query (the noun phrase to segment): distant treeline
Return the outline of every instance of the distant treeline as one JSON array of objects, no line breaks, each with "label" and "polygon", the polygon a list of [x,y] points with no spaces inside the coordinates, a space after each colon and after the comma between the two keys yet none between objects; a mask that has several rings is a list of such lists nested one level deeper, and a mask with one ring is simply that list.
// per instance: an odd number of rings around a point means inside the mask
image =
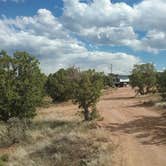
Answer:
[{"label": "distant treeline", "polygon": [[[101,95],[102,89],[112,87],[114,87],[114,75],[112,74],[105,75],[104,72],[96,72],[93,68],[86,71],[80,71],[80,69],[75,67],[71,67],[66,69],[61,69],[54,73],[47,76],[40,71],[39,65],[39,61],[33,56],[26,52],[15,52],[13,56],[9,56],[6,51],[1,51],[0,54],[0,121],[8,122],[8,120],[12,118],[25,119],[32,119],[36,114],[36,107],[40,105],[43,99],[43,97],[48,95],[52,98],[53,102],[62,102],[70,100],[77,104],[83,110],[84,120],[90,120],[94,118],[98,115],[96,105]],[[154,92],[159,92],[164,99],[166,99],[166,71],[158,73],[152,64],[144,64],[140,65],[135,65],[130,78],[130,83],[133,88],[137,88],[138,92],[143,95],[149,93]]]},{"label": "distant treeline", "polygon": [[0,120],[6,122],[11,118],[16,117],[20,119],[29,119],[33,118],[36,114],[36,107],[40,105],[44,96],[48,95],[52,97],[53,102],[61,102],[71,100],[79,105],[79,107],[83,109],[85,120],[89,120],[92,119],[91,113],[94,115],[94,111],[96,111],[96,104],[101,94],[102,89],[107,86],[111,87],[113,84],[112,78],[110,75],[106,76],[103,72],[97,72],[94,70],[81,71],[77,68],[73,67],[66,69],[61,69],[53,74],[47,76],[40,71],[39,65],[39,61],[33,56],[26,52],[14,52],[13,56],[9,56],[6,51],[1,51],[0,54]]}]

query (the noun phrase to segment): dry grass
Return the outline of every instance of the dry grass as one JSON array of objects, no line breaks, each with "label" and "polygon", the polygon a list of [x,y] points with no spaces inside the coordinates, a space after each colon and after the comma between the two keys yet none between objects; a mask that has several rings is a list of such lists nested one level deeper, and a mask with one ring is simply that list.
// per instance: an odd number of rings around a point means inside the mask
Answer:
[{"label": "dry grass", "polygon": [[153,111],[154,109],[155,113],[156,111],[162,114],[162,113],[165,114],[166,114],[166,101],[163,101],[161,97],[157,92],[156,94],[152,94],[143,96],[139,96],[138,98],[140,101],[140,105],[144,106],[145,107],[151,107]]},{"label": "dry grass", "polygon": [[12,166],[21,166],[25,165],[32,166],[71,166],[106,166],[111,165],[114,146],[111,141],[110,134],[109,132],[102,128],[98,128],[95,122],[83,122],[81,118],[76,114],[77,107],[69,103],[64,104],[54,105],[49,105],[49,107],[39,108],[38,111],[38,116],[34,120],[30,127],[26,132],[27,138],[19,143],[11,146],[10,147],[0,148],[0,156],[6,154],[9,156],[8,161],[2,162],[7,165]]}]

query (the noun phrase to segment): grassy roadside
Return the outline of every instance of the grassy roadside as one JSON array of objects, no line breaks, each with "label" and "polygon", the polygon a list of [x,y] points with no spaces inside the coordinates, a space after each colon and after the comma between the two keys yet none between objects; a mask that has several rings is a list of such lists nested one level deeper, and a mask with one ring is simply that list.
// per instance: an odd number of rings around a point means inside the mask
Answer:
[{"label": "grassy roadside", "polygon": [[142,96],[137,96],[137,100],[138,99],[140,104],[138,105],[145,107],[150,107],[152,111],[153,110],[155,112],[159,112],[157,113],[162,114],[165,116],[166,112],[166,101],[163,101],[160,95],[161,94],[155,93],[157,94],[150,94]]},{"label": "grassy roadside", "polygon": [[64,103],[66,104],[54,105],[49,105],[45,108],[38,108],[38,116],[34,120],[30,127],[26,133],[26,139],[23,139],[18,143],[8,147],[0,148],[0,156],[4,155],[8,156],[6,161],[0,162],[1,165],[24,166],[22,165],[35,166],[46,166],[86,166],[106,166],[112,162],[112,157],[114,146],[111,141],[110,133],[104,129],[97,126],[95,122],[82,122],[81,118],[77,113],[77,107],[72,105],[71,103]]}]

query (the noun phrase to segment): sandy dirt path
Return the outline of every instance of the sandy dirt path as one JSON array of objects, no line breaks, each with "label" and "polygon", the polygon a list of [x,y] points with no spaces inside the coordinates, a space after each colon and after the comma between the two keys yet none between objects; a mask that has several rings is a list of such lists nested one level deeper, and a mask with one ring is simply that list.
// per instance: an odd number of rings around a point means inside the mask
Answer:
[{"label": "sandy dirt path", "polygon": [[127,88],[120,88],[117,90],[104,95],[102,99],[99,103],[98,107],[101,112],[102,116],[104,117],[104,121],[99,123],[101,126],[111,131],[113,141],[119,144],[119,152],[116,157],[116,165],[121,166],[166,166],[166,120],[159,112],[152,110],[152,108],[144,105],[140,102],[140,98],[134,98],[135,93],[128,86]]}]

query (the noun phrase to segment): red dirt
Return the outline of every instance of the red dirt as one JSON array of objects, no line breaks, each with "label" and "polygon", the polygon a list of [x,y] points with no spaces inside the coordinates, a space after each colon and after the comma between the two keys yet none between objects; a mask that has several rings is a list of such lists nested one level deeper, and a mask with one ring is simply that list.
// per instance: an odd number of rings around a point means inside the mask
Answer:
[{"label": "red dirt", "polygon": [[166,117],[163,117],[161,114],[150,107],[144,105],[140,103],[140,98],[134,98],[135,92],[128,87],[126,88],[121,88],[115,91],[109,93],[103,97],[99,103],[98,107],[104,119],[99,125],[111,131],[112,138],[115,143],[117,140],[120,148],[120,154],[116,155],[116,160],[122,161],[116,165],[127,166],[166,166]]}]

